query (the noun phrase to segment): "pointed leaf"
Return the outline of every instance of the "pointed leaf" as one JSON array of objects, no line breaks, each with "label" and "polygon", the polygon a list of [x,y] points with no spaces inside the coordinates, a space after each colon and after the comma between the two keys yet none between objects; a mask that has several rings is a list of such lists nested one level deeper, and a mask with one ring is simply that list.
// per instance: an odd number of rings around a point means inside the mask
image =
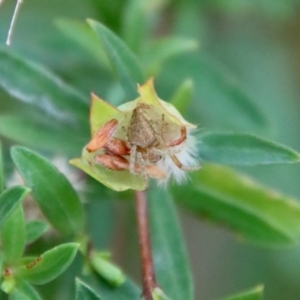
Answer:
[{"label": "pointed leaf", "polygon": [[56,120],[79,128],[86,124],[79,123],[79,118],[84,121],[84,119],[88,114],[88,107],[87,103],[82,95],[72,88],[64,83],[58,78],[52,74],[47,70],[36,64],[23,58],[17,56],[10,51],[0,49],[0,86],[9,94],[19,100],[37,107],[47,115],[53,116]]},{"label": "pointed leaf", "polygon": [[76,279],[76,300],[99,300],[101,299],[96,293],[93,289],[77,278]]},{"label": "pointed leaf", "polygon": [[7,217],[2,227],[1,232],[2,249],[3,253],[3,259],[5,264],[12,265],[16,264],[22,256],[25,247],[26,237],[25,226],[24,213],[21,204],[18,204],[15,208],[13,212]]},{"label": "pointed leaf", "polygon": [[8,216],[12,213],[15,208],[23,199],[28,193],[30,190],[27,188],[23,186],[14,186],[4,191],[0,196],[0,228]]},{"label": "pointed leaf", "polygon": [[34,198],[49,221],[57,230],[64,234],[68,235],[72,234],[74,235],[78,234],[83,230],[84,220],[84,211],[77,194],[65,176],[61,173],[43,157],[30,150],[23,147],[13,147],[11,151],[11,155],[16,166],[27,186],[31,187],[32,193]]},{"label": "pointed leaf", "polygon": [[266,246],[287,246],[295,244],[300,235],[300,205],[292,199],[279,194],[272,190],[263,187],[254,182],[249,178],[238,173],[228,168],[216,165],[205,163],[200,171],[196,172],[192,175],[193,184],[172,188],[172,193],[175,200],[195,214],[206,218],[219,224],[221,223],[235,231],[240,239],[253,243]]},{"label": "pointed leaf", "polygon": [[58,246],[47,251],[43,254],[35,259],[29,262],[22,266],[20,266],[16,269],[16,273],[23,279],[31,283],[38,284],[44,284],[54,279],[64,272],[69,266],[72,262],[76,254],[80,244],[74,243],[67,243]]},{"label": "pointed leaf", "polygon": [[55,25],[69,38],[74,41],[82,47],[87,50],[88,54],[92,55],[93,59],[97,60],[101,65],[102,67],[109,68],[109,63],[107,62],[107,58],[104,52],[101,48],[101,43],[96,37],[95,33],[89,29],[91,28],[86,23],[81,22],[72,20],[64,19],[55,20]]},{"label": "pointed leaf", "polygon": [[[216,63],[209,58],[196,53],[195,55],[182,56],[166,65],[159,77],[160,85],[172,86],[173,91],[184,78],[190,78],[194,81],[195,93],[197,100],[193,104],[194,119],[198,120],[205,119],[206,123],[215,128],[228,128],[242,131],[249,130],[261,133],[262,130],[268,129],[269,124],[265,116],[256,104],[245,88],[240,84],[236,78],[221,65]],[[171,75],[172,81],[169,80]]]},{"label": "pointed leaf", "polygon": [[295,163],[300,161],[300,154],[282,145],[274,143],[251,134],[229,133],[210,133],[202,135],[201,139],[200,154],[203,160],[233,165],[249,165],[291,163]]},{"label": "pointed leaf", "polygon": [[173,300],[190,300],[194,299],[193,292],[193,283],[185,246],[180,227],[172,200],[170,196],[166,191],[155,189],[151,189],[149,193],[149,210],[153,257],[156,274],[159,285],[167,296],[168,297]]},{"label": "pointed leaf", "polygon": [[88,20],[89,24],[96,33],[100,40],[106,53],[109,58],[112,65],[128,99],[133,99],[137,97],[137,90],[136,92],[137,83],[143,83],[145,80],[143,73],[136,58],[123,41],[118,37],[111,31],[103,25],[93,20]]},{"label": "pointed leaf", "polygon": [[47,231],[49,227],[48,224],[42,221],[36,220],[32,221],[31,221],[26,224],[26,243],[32,243],[38,239],[40,237]]},{"label": "pointed leaf", "polygon": [[41,300],[41,298],[39,295],[31,285],[24,281],[22,281],[18,280],[17,285],[13,290],[11,294],[10,295],[10,300]]},{"label": "pointed leaf", "polygon": [[257,130],[266,129],[269,125],[264,115],[251,97],[241,85],[236,77],[231,74],[226,68],[220,64],[205,56],[197,58],[197,61],[191,61],[187,68],[191,67],[195,70],[197,70],[197,80],[194,80],[202,100],[204,108],[207,104],[215,120],[217,115],[221,117],[227,116],[227,119],[222,122],[226,121],[230,125],[239,128],[253,129]]},{"label": "pointed leaf", "polygon": [[263,298],[263,286],[258,286],[249,291],[245,292],[242,293],[234,296],[229,297],[223,300],[262,300]]}]

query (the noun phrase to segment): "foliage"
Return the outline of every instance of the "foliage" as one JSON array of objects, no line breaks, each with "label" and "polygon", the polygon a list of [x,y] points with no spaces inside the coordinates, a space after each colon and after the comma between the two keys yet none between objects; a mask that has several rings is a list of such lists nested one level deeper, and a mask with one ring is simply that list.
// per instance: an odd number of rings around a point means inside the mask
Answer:
[{"label": "foliage", "polygon": [[[133,279],[137,255],[131,207],[133,192],[113,192],[66,163],[71,159],[81,155],[81,150],[90,139],[89,126],[89,93],[93,91],[116,106],[138,97],[137,84],[143,84],[147,78],[154,75],[159,97],[171,103],[190,121],[198,125],[200,130],[196,132],[201,169],[191,173],[187,182],[180,186],[171,183],[167,189],[159,189],[153,181],[147,191],[154,266],[158,283],[166,296],[157,296],[158,299],[187,300],[207,298],[232,300],[263,299],[263,287],[259,286],[246,292],[235,294],[239,289],[244,289],[246,278],[250,285],[266,280],[271,299],[284,299],[285,295],[276,296],[276,281],[281,280],[290,292],[289,296],[298,299],[300,291],[291,281],[284,282],[280,276],[285,271],[292,279],[294,275],[276,261],[272,284],[249,262],[238,275],[230,271],[227,276],[228,265],[214,266],[215,254],[229,253],[240,247],[241,257],[231,257],[232,265],[250,260],[250,251],[257,251],[260,259],[266,252],[273,271],[272,255],[278,250],[298,245],[300,234],[300,205],[297,199],[299,192],[297,164],[300,154],[289,146],[300,149],[297,141],[299,120],[293,97],[297,88],[281,78],[290,73],[275,59],[268,61],[269,73],[259,68],[273,51],[282,60],[288,52],[280,34],[275,41],[266,41],[267,31],[276,32],[277,25],[287,30],[285,25],[299,13],[298,5],[291,1],[277,1],[275,6],[245,1],[241,5],[235,1],[146,1],[100,1],[92,0],[70,5],[69,1],[41,5],[34,0],[23,7],[14,34],[12,47],[0,46],[0,131],[1,139],[0,180],[1,284],[2,296],[12,300],[29,299],[73,299],[140,300],[141,288]],[[239,246],[222,231],[223,244],[212,237],[206,238],[199,250],[198,239],[199,224],[193,225],[199,218],[229,229],[237,238]],[[190,265],[195,265],[199,254],[203,266],[216,267],[220,280],[208,269],[197,275],[194,286]],[[5,0],[0,9],[0,37],[4,37],[8,22],[10,0]],[[263,25],[272,24],[261,33],[256,32],[246,17],[257,16]],[[90,118],[97,121],[107,119],[111,105],[97,109],[97,116],[92,111]],[[182,231],[175,204],[183,208],[184,229]],[[27,22],[29,14],[34,14],[34,7],[38,12],[40,27],[33,21]],[[129,275],[124,275],[106,248],[117,254],[119,263]],[[90,211],[98,205],[101,210],[96,221],[92,220]],[[208,262],[203,263],[206,243],[213,249],[207,248]],[[244,34],[242,27],[229,22],[245,25],[250,33]],[[226,283],[234,296],[224,297],[227,292]],[[48,28],[50,19],[55,21],[55,28]],[[112,230],[112,222],[116,223],[116,236]],[[198,233],[196,237],[189,233],[190,228]],[[290,100],[281,105],[286,94]],[[22,179],[17,180],[15,168]],[[188,253],[194,253],[190,263]],[[214,22],[225,29],[217,29]],[[64,9],[66,14],[62,15],[59,11]],[[92,134],[99,128],[92,128]],[[293,197],[284,194],[293,193]]]}]

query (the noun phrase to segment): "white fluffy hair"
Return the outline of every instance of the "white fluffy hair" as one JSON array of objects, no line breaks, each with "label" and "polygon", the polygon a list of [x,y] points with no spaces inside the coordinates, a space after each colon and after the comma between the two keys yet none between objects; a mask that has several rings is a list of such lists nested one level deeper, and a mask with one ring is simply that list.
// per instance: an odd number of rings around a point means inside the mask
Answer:
[{"label": "white fluffy hair", "polygon": [[[195,130],[189,129],[188,128],[186,140],[181,144],[172,148],[172,154],[174,153],[183,166],[189,169],[198,169],[199,167],[198,144],[199,144],[196,138],[193,134]],[[158,180],[157,182],[159,186],[166,187],[170,180],[174,181],[175,183],[180,184],[186,182],[188,178],[187,171],[179,168],[171,159],[170,154],[166,153],[166,155],[159,161],[155,164],[160,168],[166,173],[167,177],[164,179]]]}]

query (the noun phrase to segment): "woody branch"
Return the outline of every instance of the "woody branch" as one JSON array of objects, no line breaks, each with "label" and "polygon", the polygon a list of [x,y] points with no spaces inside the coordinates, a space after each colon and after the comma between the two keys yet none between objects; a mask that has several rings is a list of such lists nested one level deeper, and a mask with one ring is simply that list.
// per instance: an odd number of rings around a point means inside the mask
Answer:
[{"label": "woody branch", "polygon": [[143,293],[145,300],[153,300],[152,292],[157,286],[154,270],[152,258],[150,239],[149,234],[149,230],[147,208],[147,202],[146,195],[145,191],[136,191],[135,196],[136,216],[138,228],[138,234],[140,253],[141,265],[142,275],[143,289]]}]

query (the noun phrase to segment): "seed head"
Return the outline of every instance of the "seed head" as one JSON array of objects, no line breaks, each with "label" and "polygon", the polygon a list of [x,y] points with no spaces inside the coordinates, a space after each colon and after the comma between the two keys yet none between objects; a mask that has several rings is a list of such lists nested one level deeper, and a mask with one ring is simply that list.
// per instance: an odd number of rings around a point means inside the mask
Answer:
[{"label": "seed head", "polygon": [[159,185],[164,185],[170,180],[180,183],[188,178],[186,172],[198,169],[196,141],[192,134],[196,126],[186,121],[173,105],[158,98],[154,89],[152,77],[145,84],[137,86],[140,97],[135,100],[125,103],[116,108],[92,94],[90,118],[91,132],[92,137],[89,143],[83,149],[81,158],[74,159],[70,162],[78,167],[108,187],[118,191],[129,189],[142,190],[148,186],[149,178],[157,179]]}]

